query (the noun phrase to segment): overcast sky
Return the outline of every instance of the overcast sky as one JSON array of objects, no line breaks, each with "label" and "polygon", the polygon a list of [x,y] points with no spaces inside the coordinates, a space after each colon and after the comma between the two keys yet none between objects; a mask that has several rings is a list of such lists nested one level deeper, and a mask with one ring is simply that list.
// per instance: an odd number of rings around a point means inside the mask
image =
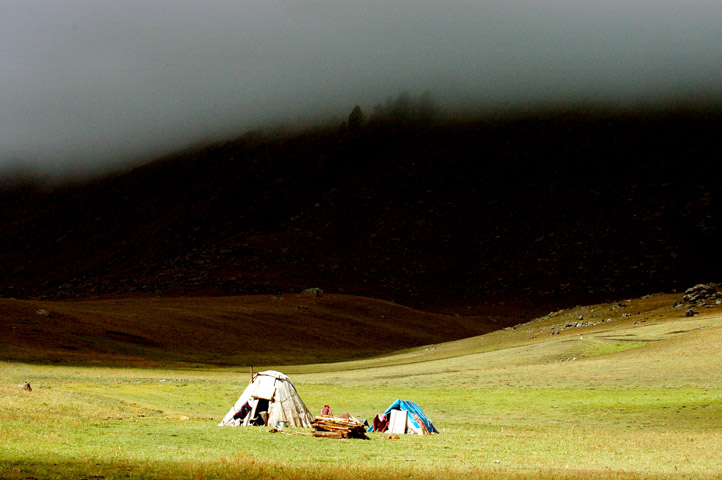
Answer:
[{"label": "overcast sky", "polygon": [[589,0],[365,1],[259,0],[254,1],[110,0],[0,0],[0,168],[23,162],[63,173],[88,166],[114,164],[149,152],[158,153],[197,141],[243,132],[258,125],[304,117],[347,114],[357,102],[367,110],[404,90],[415,96],[429,89],[443,103],[475,102],[501,104],[546,100],[660,98],[701,89],[718,88],[722,82],[722,0]]}]

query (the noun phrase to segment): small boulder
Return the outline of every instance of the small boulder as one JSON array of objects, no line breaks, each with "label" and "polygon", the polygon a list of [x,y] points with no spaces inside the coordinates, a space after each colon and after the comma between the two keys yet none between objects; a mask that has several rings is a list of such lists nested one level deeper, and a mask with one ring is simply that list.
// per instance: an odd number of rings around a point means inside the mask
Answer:
[{"label": "small boulder", "polygon": [[315,297],[319,297],[323,296],[323,290],[319,288],[315,287],[316,288],[309,288],[303,291],[302,293],[306,295],[314,296]]}]

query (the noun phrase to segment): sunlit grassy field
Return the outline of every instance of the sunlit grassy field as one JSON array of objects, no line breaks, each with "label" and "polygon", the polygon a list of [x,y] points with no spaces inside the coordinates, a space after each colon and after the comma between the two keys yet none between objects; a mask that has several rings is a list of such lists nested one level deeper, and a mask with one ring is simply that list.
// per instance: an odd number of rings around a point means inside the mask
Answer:
[{"label": "sunlit grassy field", "polygon": [[[722,464],[722,311],[702,308],[700,316],[685,318],[682,310],[673,308],[674,296],[661,295],[644,299],[557,312],[523,325],[459,341],[421,347],[371,359],[341,363],[274,367],[290,375],[306,404],[316,415],[325,402],[338,414],[348,411],[357,417],[370,419],[397,398],[416,400],[442,433],[431,437],[405,436],[393,440],[382,434],[370,434],[371,440],[332,440],[292,434],[269,433],[267,427],[223,428],[215,426],[244,389],[250,375],[246,367],[157,368],[153,369],[32,365],[14,362],[0,363],[0,478],[390,478],[570,478],[721,478]],[[17,387],[25,381],[32,383],[32,393]]]}]

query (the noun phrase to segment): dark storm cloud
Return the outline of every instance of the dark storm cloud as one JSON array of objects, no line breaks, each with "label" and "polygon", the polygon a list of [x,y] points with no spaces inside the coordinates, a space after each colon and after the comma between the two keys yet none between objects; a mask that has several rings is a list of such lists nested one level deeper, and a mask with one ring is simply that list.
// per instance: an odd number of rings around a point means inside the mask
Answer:
[{"label": "dark storm cloud", "polygon": [[718,88],[722,74],[722,2],[655,0],[628,1],[568,0],[419,1],[337,2],[307,1],[26,1],[0,1],[0,165],[26,161],[59,172],[128,159],[143,153],[156,153],[202,139],[234,134],[263,123],[347,113],[356,102],[367,108],[405,90],[413,94],[431,89],[439,100],[454,105],[470,100],[488,105],[550,100],[662,98],[680,93]]}]

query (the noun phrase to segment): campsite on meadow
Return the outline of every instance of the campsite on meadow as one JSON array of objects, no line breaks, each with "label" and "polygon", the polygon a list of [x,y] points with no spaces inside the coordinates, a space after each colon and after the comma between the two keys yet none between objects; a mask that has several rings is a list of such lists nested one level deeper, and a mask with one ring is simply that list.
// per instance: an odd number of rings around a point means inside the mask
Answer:
[{"label": "campsite on meadow", "polygon": [[722,1],[534,1],[530,0],[347,2],[305,1],[0,1],[0,480],[268,479],[291,480],[717,480],[722,478],[722,187],[718,170],[722,151]]},{"label": "campsite on meadow", "polygon": [[352,130],[347,122],[294,132],[267,131],[178,153],[115,175],[54,185],[22,179],[0,183],[0,477],[18,480],[32,478],[248,478],[405,479],[409,478],[592,479],[710,479],[722,476],[722,294],[717,283],[722,189],[704,159],[719,146],[720,109],[640,115],[607,111],[548,112],[491,119],[450,118],[435,124],[422,114],[421,101],[402,94]]},{"label": "campsite on meadow", "polygon": [[[103,361],[88,364],[96,353],[80,361],[84,348],[75,349],[76,357],[66,357],[39,342],[35,347],[43,363],[19,362],[4,343],[0,374],[3,393],[0,405],[2,478],[140,478],[149,477],[206,478],[210,477],[249,478],[272,476],[278,478],[477,478],[492,475],[496,478],[717,478],[722,470],[718,452],[722,446],[722,385],[719,373],[722,369],[722,310],[708,291],[707,307],[684,302],[681,294],[664,294],[562,310],[479,336],[417,347],[363,359],[301,365],[292,362],[298,352],[289,347],[271,380],[289,378],[313,417],[328,403],[336,414],[347,412],[359,419],[372,419],[399,398],[416,402],[441,433],[424,436],[367,432],[370,441],[313,438],[310,428],[272,427],[218,427],[249,385],[249,370],[223,364],[222,351],[214,364],[180,364],[176,353],[168,351],[167,362],[153,353],[153,369],[142,366],[142,355],[152,351],[140,342],[127,342],[124,360],[137,367],[105,366]],[[73,302],[40,302],[48,316],[32,311],[33,316],[51,319],[58,311],[67,316]],[[7,330],[34,329],[26,314],[19,314],[1,327]],[[262,385],[256,398],[275,395]],[[362,300],[343,295],[338,301],[351,303]],[[104,313],[98,309],[98,327],[102,326]],[[28,381],[33,391],[17,387]],[[124,302],[117,301],[114,308],[121,312]],[[279,301],[266,296],[269,306]]]}]

